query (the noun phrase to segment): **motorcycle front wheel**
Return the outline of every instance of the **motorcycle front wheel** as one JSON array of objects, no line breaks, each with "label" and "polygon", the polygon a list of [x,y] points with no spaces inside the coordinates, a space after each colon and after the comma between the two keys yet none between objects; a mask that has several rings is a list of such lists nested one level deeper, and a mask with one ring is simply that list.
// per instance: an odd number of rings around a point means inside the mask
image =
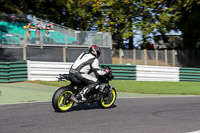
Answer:
[{"label": "motorcycle front wheel", "polygon": [[98,103],[99,107],[102,108],[108,108],[114,105],[117,95],[115,88],[112,88],[111,92],[106,93],[103,95]]},{"label": "motorcycle front wheel", "polygon": [[54,94],[52,100],[52,105],[56,112],[64,112],[68,111],[72,108],[74,103],[70,98],[73,93],[73,92],[70,87],[66,86],[64,87],[62,87],[57,90]]}]

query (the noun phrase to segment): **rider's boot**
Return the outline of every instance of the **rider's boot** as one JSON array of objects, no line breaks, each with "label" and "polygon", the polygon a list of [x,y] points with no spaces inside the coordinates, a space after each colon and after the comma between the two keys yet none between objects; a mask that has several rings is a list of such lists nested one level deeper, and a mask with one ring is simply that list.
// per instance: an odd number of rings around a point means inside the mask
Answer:
[{"label": "rider's boot", "polygon": [[82,102],[83,101],[84,101],[88,100],[85,98],[86,94],[88,94],[90,90],[89,89],[89,88],[84,87],[81,91],[80,93],[81,97]]}]

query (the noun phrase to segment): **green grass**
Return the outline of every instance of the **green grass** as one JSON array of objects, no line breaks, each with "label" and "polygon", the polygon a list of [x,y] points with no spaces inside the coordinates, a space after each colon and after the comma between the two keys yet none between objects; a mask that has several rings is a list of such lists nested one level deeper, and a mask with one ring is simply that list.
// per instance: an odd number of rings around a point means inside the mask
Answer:
[{"label": "green grass", "polygon": [[125,92],[139,93],[148,94],[162,94],[187,95],[200,95],[200,82],[162,82],[138,81],[126,81],[121,80],[117,81],[112,81],[111,83],[118,91]]},{"label": "green grass", "polygon": [[[118,92],[125,92],[134,93],[151,94],[161,94],[180,95],[200,95],[200,82],[158,82],[142,81],[124,80],[115,80],[110,82],[110,84],[114,86]],[[54,82],[36,81],[31,81],[31,82],[45,85],[56,86],[64,86],[70,83],[60,82]],[[28,82],[30,82],[29,80]]]}]

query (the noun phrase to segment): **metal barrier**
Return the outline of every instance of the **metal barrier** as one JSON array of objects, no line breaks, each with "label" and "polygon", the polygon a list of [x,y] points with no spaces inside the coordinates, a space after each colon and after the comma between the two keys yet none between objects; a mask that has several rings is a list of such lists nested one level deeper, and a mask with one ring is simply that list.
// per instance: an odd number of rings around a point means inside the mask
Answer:
[{"label": "metal barrier", "polygon": [[27,65],[25,61],[20,61],[18,62],[4,62],[0,63],[0,82],[2,83],[7,82],[11,82],[26,81],[27,79]]},{"label": "metal barrier", "polygon": [[[114,80],[126,80],[147,81],[171,81],[175,82],[182,81],[200,81],[199,74],[200,76],[200,68],[182,68],[176,67],[156,66],[136,65],[127,65],[107,64],[101,64],[101,66],[103,65],[110,66],[112,69],[114,77],[115,76]],[[55,62],[47,62],[31,61],[27,61],[28,65],[28,80],[36,80],[53,81],[57,80],[58,75],[60,74],[69,73],[69,69],[73,63]]]},{"label": "metal barrier", "polygon": [[28,80],[34,80],[51,81],[56,81],[59,74],[68,74],[69,72],[69,68],[71,67],[72,63],[58,62],[48,62],[32,61],[27,61],[28,69]]},{"label": "metal barrier", "polygon": [[124,65],[108,64],[103,64],[100,66],[105,65],[106,65],[112,68],[112,71],[114,76],[114,80],[136,80],[136,66],[134,65]]},{"label": "metal barrier", "polygon": [[[69,69],[73,63],[55,62],[47,62],[31,61],[27,61],[28,67],[28,80],[37,80],[52,81],[56,81],[59,74],[67,74],[69,73]],[[117,65],[109,64],[105,64],[103,65],[107,65],[111,67],[113,71],[113,75],[116,77],[113,79],[120,80],[135,80],[136,78],[136,66],[132,65]]]},{"label": "metal barrier", "polygon": [[[158,66],[132,65],[127,65],[105,64],[101,64],[102,67],[102,65],[106,65],[111,67],[113,71],[113,75],[115,76],[114,80],[126,80],[147,81],[171,81],[175,82],[182,81],[189,81],[200,82],[200,68],[186,68]],[[24,60],[19,62],[10,62],[0,63],[0,81],[1,83],[5,82],[14,82],[30,80],[56,81],[59,74],[65,74],[69,73],[69,69],[73,63],[57,62],[51,62],[31,61],[27,61],[27,64]]]},{"label": "metal barrier", "polygon": [[137,76],[136,80],[139,81],[171,81],[178,82],[179,80],[179,67],[173,67],[157,66],[149,66],[141,65],[137,65],[136,68],[136,78]]},{"label": "metal barrier", "polygon": [[181,67],[180,69],[179,78],[180,76],[180,81],[189,81],[200,82],[200,68],[185,68]]}]

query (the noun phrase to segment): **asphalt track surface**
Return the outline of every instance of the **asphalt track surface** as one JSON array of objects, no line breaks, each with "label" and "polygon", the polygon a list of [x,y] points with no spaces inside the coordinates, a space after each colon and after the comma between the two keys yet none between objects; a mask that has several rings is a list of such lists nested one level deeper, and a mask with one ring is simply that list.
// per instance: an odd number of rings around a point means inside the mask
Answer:
[{"label": "asphalt track surface", "polygon": [[83,105],[75,105],[73,109],[69,112],[61,113],[54,112],[50,102],[20,103],[22,104],[10,104],[0,105],[0,133],[182,133],[197,132],[200,128],[200,97],[195,97],[191,96],[189,97],[167,97],[145,98],[121,98],[116,100],[116,104],[114,107],[107,109],[100,109],[97,104],[89,105],[91,106]]}]

